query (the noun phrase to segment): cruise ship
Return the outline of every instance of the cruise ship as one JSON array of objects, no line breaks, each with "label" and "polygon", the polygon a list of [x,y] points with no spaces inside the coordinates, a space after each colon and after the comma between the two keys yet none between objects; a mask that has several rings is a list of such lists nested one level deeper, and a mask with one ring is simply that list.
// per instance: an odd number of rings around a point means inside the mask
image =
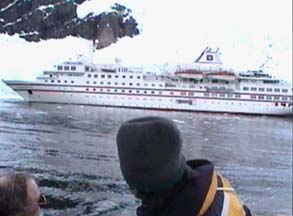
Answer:
[{"label": "cruise ship", "polygon": [[33,81],[2,80],[3,82],[21,96],[25,101],[32,102],[58,103],[81,104],[100,106],[122,107],[182,111],[214,112],[271,115],[293,115],[292,84],[273,77],[261,70],[236,71],[223,65],[220,56],[219,49],[214,50],[207,47],[193,63],[178,65],[174,70],[159,74],[146,71],[140,68],[125,67],[120,64],[95,64],[82,61],[68,61],[56,65],[50,70],[46,70]]}]

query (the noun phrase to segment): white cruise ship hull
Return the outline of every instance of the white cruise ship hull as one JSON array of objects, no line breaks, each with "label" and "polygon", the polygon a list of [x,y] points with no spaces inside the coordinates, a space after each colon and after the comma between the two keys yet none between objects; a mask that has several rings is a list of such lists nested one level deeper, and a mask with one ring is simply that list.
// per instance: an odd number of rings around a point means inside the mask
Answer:
[{"label": "white cruise ship hull", "polygon": [[[288,115],[293,115],[293,110],[292,106],[281,106],[281,104],[277,106],[275,101],[254,101],[247,98],[240,99],[236,98],[231,99],[225,98],[220,98],[204,97],[202,92],[197,92],[193,93],[193,96],[170,95],[164,94],[164,89],[160,89],[163,95],[155,94],[149,94],[131,93],[121,93],[114,92],[114,89],[108,88],[105,92],[91,91],[86,91],[86,86],[56,86],[43,85],[39,83],[16,81],[3,81],[21,96],[25,101],[32,102],[57,103],[76,104],[103,106],[153,109],[183,111],[215,112],[270,115],[277,115],[281,116]],[[166,88],[165,91],[169,91]]]}]

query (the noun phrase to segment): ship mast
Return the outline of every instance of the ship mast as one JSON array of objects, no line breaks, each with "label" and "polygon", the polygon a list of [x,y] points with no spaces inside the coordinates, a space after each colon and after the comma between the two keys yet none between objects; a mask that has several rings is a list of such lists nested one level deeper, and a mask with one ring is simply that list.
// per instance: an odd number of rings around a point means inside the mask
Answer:
[{"label": "ship mast", "polygon": [[89,55],[90,59],[89,59],[92,64],[94,61],[94,56],[96,48],[95,38],[92,42],[91,44],[90,42],[90,51]]}]

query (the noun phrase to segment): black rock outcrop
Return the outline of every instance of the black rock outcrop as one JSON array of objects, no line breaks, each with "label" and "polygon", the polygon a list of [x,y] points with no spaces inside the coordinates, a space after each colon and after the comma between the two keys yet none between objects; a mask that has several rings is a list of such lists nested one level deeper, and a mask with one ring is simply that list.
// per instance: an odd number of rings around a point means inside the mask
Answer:
[{"label": "black rock outcrop", "polygon": [[28,41],[38,42],[44,40],[62,38],[69,36],[81,37],[86,39],[95,41],[98,49],[104,48],[115,42],[120,38],[127,36],[132,37],[139,34],[136,21],[131,15],[131,10],[122,5],[118,4],[113,5],[110,11],[95,15],[94,13],[90,13],[82,19],[77,16],[77,7],[87,0],[0,0],[0,33],[7,33],[10,35],[18,34],[22,38]]}]

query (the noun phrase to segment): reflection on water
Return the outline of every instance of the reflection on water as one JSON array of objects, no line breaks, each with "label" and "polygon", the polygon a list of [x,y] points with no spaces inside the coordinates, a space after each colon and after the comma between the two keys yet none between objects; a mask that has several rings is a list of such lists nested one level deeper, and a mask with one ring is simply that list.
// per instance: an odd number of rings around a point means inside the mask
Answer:
[{"label": "reflection on water", "polygon": [[215,163],[217,169],[229,178],[245,203],[250,207],[255,215],[271,216],[292,215],[292,160],[291,156],[292,148],[292,119],[286,118],[217,114],[176,112],[161,112],[157,111],[80,106],[49,104],[29,104],[17,101],[0,102],[0,173],[5,173],[11,171],[23,171],[31,174],[38,179],[42,191],[47,196],[49,203],[43,210],[45,216],[76,216],[80,215],[89,216],[99,215],[106,216],[130,216],[135,215],[135,207],[139,204],[129,192],[120,172],[115,143],[115,137],[118,127],[122,122],[131,118],[148,115],[158,115],[171,118],[176,122],[182,132],[184,144],[184,152],[187,158],[206,158]]}]

